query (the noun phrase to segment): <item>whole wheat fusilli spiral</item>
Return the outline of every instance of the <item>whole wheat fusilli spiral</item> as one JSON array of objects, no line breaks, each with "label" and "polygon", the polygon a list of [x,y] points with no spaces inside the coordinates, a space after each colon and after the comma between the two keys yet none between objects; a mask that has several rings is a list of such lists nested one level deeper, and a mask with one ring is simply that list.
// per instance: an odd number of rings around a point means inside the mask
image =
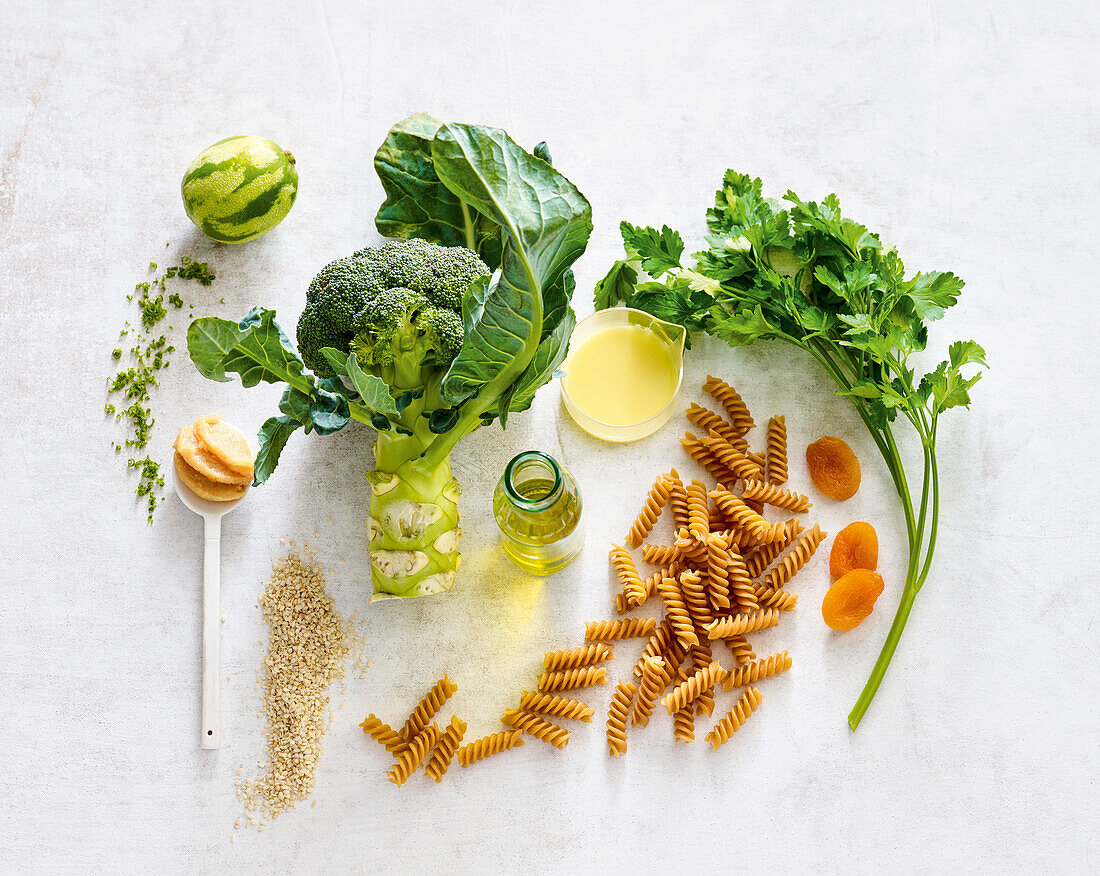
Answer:
[{"label": "whole wheat fusilli spiral", "polygon": [[712,744],[714,751],[727,741],[740,728],[759,705],[762,699],[759,689],[751,686],[738,700],[733,707],[706,735],[705,739]]},{"label": "whole wheat fusilli spiral", "polygon": [[669,490],[669,499],[668,503],[672,514],[675,530],[687,526],[689,521],[688,514],[686,489],[675,468],[666,475],[666,480]]},{"label": "whole wheat fusilli spiral", "polygon": [[426,774],[435,781],[439,783],[446,772],[453,757],[459,746],[467,728],[467,724],[453,715],[447,728],[440,737],[435,749],[425,768]]},{"label": "whole wheat fusilli spiral", "polygon": [[794,539],[798,535],[802,532],[802,527],[797,520],[788,521],[788,525],[783,537],[775,541],[763,544],[754,549],[752,554],[745,557],[746,566],[749,576],[755,579],[760,577],[768,567]]},{"label": "whole wheat fusilli spiral", "polygon": [[436,714],[449,697],[457,691],[457,685],[446,675],[438,680],[418,704],[408,718],[400,734],[405,740],[409,742],[424,729]]},{"label": "whole wheat fusilli spiral", "polygon": [[811,529],[803,533],[798,539],[789,553],[781,560],[779,564],[768,573],[764,580],[765,586],[779,589],[790,581],[815,553],[818,547],[827,534],[816,523]]},{"label": "whole wheat fusilli spiral", "polygon": [[627,544],[632,548],[637,548],[648,535],[659,518],[670,497],[670,487],[663,474],[655,480],[644,502],[643,506],[632,525],[626,539]]},{"label": "whole wheat fusilli spiral", "polygon": [[756,659],[756,655],[746,637],[742,635],[736,635],[725,639],[725,643],[732,653],[737,664],[742,665]]},{"label": "whole wheat fusilli spiral", "polygon": [[784,490],[776,485],[748,478],[744,483],[743,498],[760,501],[766,504],[795,513],[802,513],[808,510],[813,505],[808,497],[790,490]]},{"label": "whole wheat fusilli spiral", "polygon": [[728,609],[731,604],[729,596],[729,548],[725,540],[717,533],[713,533],[708,536],[707,543],[707,588],[710,602],[715,610],[721,610]]},{"label": "whole wheat fusilli spiral", "polygon": [[589,666],[575,669],[541,673],[538,680],[538,689],[542,692],[553,692],[583,688],[606,683],[608,677],[604,668],[596,666]]},{"label": "whole wheat fusilli spiral", "polygon": [[500,731],[483,737],[459,748],[457,753],[460,766],[465,768],[485,758],[524,744],[522,730],[513,729],[505,731]]},{"label": "whole wheat fusilli spiral", "polygon": [[394,765],[387,773],[388,779],[397,786],[401,786],[422,762],[427,753],[439,740],[441,734],[437,723],[433,722],[411,740]]},{"label": "whole wheat fusilli spiral", "polygon": [[652,635],[656,627],[656,620],[652,618],[626,618],[624,619],[586,622],[586,641],[612,641],[626,638],[643,637]]},{"label": "whole wheat fusilli spiral", "polygon": [[523,731],[540,740],[548,743],[559,749],[563,749],[568,744],[570,737],[570,731],[532,712],[521,709],[510,709],[505,711],[504,715],[501,720],[504,724]]},{"label": "whole wheat fusilli spiral", "polygon": [[544,669],[551,671],[579,668],[592,665],[613,659],[614,655],[611,646],[602,642],[544,653]]},{"label": "whole wheat fusilli spiral", "polygon": [[641,662],[640,680],[638,686],[638,695],[634,702],[632,722],[634,727],[644,727],[648,725],[649,721],[657,700],[669,683],[669,677],[664,660],[659,657],[645,657]]},{"label": "whole wheat fusilli spiral", "polygon": [[384,746],[390,752],[398,756],[407,746],[407,742],[387,724],[381,721],[375,714],[370,713],[360,725],[363,732]]},{"label": "whole wheat fusilli spiral", "polygon": [[765,477],[769,483],[780,485],[786,483],[788,478],[787,437],[785,419],[781,414],[770,418],[767,431]]},{"label": "whole wheat fusilli spiral", "polygon": [[669,715],[673,715],[687,704],[693,703],[703,691],[712,688],[716,683],[724,682],[729,673],[715,660],[698,670],[686,680],[677,686],[666,696],[661,701],[668,711]]},{"label": "whole wheat fusilli spiral", "polygon": [[679,581],[684,603],[697,630],[704,629],[713,619],[713,614],[707,592],[707,587],[705,579],[700,573],[688,570],[681,573]]},{"label": "whole wheat fusilli spiral", "polygon": [[757,600],[755,587],[747,571],[746,565],[739,551],[733,548],[728,553],[728,575],[730,588],[733,594],[733,601],[736,605],[738,613],[747,614],[759,610],[760,606]]},{"label": "whole wheat fusilli spiral", "polygon": [[720,403],[726,411],[735,432],[742,436],[752,429],[755,424],[746,404],[736,390],[723,380],[709,375],[702,388]]},{"label": "whole wheat fusilli spiral", "polygon": [[748,442],[734,430],[732,426],[722,417],[708,408],[692,403],[685,412],[689,420],[706,433],[713,433],[719,435],[729,444],[742,453],[748,451]]},{"label": "whole wheat fusilli spiral", "polygon": [[778,624],[780,612],[776,609],[764,609],[753,613],[719,617],[705,629],[709,639],[724,639],[734,635],[742,635],[757,630],[773,627]]},{"label": "whole wheat fusilli spiral", "polygon": [[635,684],[627,681],[620,681],[616,686],[610,702],[606,728],[606,735],[608,743],[610,756],[615,757],[624,754],[627,750],[626,727],[626,720],[637,688]]},{"label": "whole wheat fusilli spiral", "polygon": [[666,608],[666,615],[677,638],[685,648],[698,643],[698,639],[690,616],[683,599],[679,584],[674,578],[665,577],[658,586],[658,591]]},{"label": "whole wheat fusilli spiral", "polygon": [[723,680],[724,690],[729,691],[736,687],[744,686],[789,670],[792,664],[791,658],[786,650],[763,659],[759,659],[737,667]]},{"label": "whole wheat fusilli spiral", "polygon": [[555,717],[586,722],[591,722],[594,711],[591,707],[580,701],[557,695],[534,691],[523,691],[521,695],[520,708],[532,712],[536,712]]},{"label": "whole wheat fusilli spiral", "polygon": [[635,606],[639,606],[646,601],[646,592],[641,578],[630,554],[624,547],[613,545],[609,554],[611,562],[620,583],[624,597],[627,603]]}]

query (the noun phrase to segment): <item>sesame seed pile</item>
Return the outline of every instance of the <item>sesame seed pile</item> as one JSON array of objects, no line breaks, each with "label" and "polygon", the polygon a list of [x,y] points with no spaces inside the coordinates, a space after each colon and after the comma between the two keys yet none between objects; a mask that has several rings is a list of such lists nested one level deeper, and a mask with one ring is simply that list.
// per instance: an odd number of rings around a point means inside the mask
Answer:
[{"label": "sesame seed pile", "polygon": [[245,805],[247,822],[254,823],[256,811],[273,818],[311,796],[324,733],[331,720],[327,690],[332,683],[343,678],[351,625],[340,616],[327,592],[324,568],[311,557],[303,558],[296,550],[273,563],[272,575],[259,602],[270,635],[261,673],[262,701],[266,719],[267,770],[258,778],[238,781],[238,795]]}]

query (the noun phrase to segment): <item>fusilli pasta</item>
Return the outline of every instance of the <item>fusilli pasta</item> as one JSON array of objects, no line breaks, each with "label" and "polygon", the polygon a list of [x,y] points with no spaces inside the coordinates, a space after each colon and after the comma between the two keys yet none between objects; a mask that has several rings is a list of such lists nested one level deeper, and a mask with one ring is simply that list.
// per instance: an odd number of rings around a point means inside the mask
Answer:
[{"label": "fusilli pasta", "polygon": [[685,648],[693,644],[698,644],[698,639],[692,621],[685,604],[678,582],[674,578],[664,577],[658,586],[658,590],[666,609],[666,616],[676,637]]},{"label": "fusilli pasta", "polygon": [[631,527],[626,539],[627,544],[632,548],[637,548],[648,535],[657,521],[670,496],[670,487],[663,474],[655,480],[646,498],[642,508]]},{"label": "fusilli pasta", "polygon": [[647,726],[658,698],[668,685],[669,677],[664,660],[659,657],[646,657],[641,660],[640,678],[637,697],[634,701],[632,723],[633,727],[643,727]]},{"label": "fusilli pasta", "polygon": [[729,739],[744,723],[760,704],[762,698],[758,688],[750,687],[738,700],[730,711],[706,734],[705,739],[712,744],[715,751]]},{"label": "fusilli pasta", "polygon": [[698,541],[705,541],[710,530],[709,526],[708,503],[707,490],[705,484],[697,480],[692,480],[686,489],[687,493],[689,520],[688,531]]},{"label": "fusilli pasta", "polygon": [[627,550],[621,546],[613,545],[610,551],[610,559],[619,581],[622,587],[622,591],[627,603],[638,606],[646,601],[646,591],[633,559]]},{"label": "fusilli pasta", "polygon": [[691,743],[694,739],[694,722],[695,718],[694,709],[694,704],[689,703],[683,708],[679,710],[673,715],[674,725],[674,737],[677,742]]},{"label": "fusilli pasta", "polygon": [[679,581],[682,597],[691,619],[697,630],[701,630],[714,619],[707,593],[706,583],[700,573],[688,570],[681,573]]},{"label": "fusilli pasta", "polygon": [[616,686],[610,702],[606,728],[606,735],[608,743],[610,756],[616,757],[625,753],[627,748],[626,731],[626,719],[637,688],[635,684],[627,681],[620,681]]},{"label": "fusilli pasta", "polygon": [[501,731],[485,736],[458,749],[458,757],[460,766],[465,768],[489,756],[524,745],[523,734],[521,730],[512,729],[507,731]]},{"label": "fusilli pasta", "polygon": [[665,545],[645,544],[642,548],[642,558],[647,564],[663,566],[679,559],[681,556],[680,550],[674,545]]},{"label": "fusilli pasta", "polygon": [[553,692],[583,688],[606,683],[607,677],[605,668],[594,666],[589,666],[575,669],[541,673],[538,680],[538,689],[542,692]]},{"label": "fusilli pasta", "polygon": [[436,714],[449,697],[457,691],[457,686],[446,675],[434,685],[413,710],[400,733],[403,739],[409,742],[423,730]]},{"label": "fusilli pasta", "polygon": [[756,480],[749,479],[745,481],[743,491],[743,498],[747,500],[752,499],[757,500],[769,505],[795,513],[802,513],[808,510],[813,505],[808,497],[790,490],[784,490],[775,485]]},{"label": "fusilli pasta", "polygon": [[762,585],[755,589],[756,598],[760,606],[766,608],[775,608],[781,611],[793,611],[797,604],[798,596],[787,591]]},{"label": "fusilli pasta", "polygon": [[770,418],[767,431],[765,476],[767,481],[772,484],[781,485],[788,481],[787,438],[784,416],[778,415]]},{"label": "fusilli pasta", "polygon": [[716,480],[720,483],[731,484],[737,480],[737,475],[728,469],[709,447],[704,444],[702,440],[690,432],[686,432],[685,437],[681,439],[681,443],[687,453]]},{"label": "fusilli pasta", "polygon": [[563,749],[568,744],[570,737],[570,731],[550,721],[535,713],[520,709],[510,709],[505,711],[504,715],[501,720],[506,725],[522,730],[540,740],[548,743],[559,749]]},{"label": "fusilli pasta", "polygon": [[732,653],[737,664],[742,665],[756,659],[756,655],[746,637],[742,635],[736,635],[725,639],[725,643]]},{"label": "fusilli pasta", "polygon": [[387,773],[388,780],[400,787],[420,765],[428,752],[439,740],[441,734],[437,723],[433,722],[411,740],[394,765]]},{"label": "fusilli pasta", "polygon": [[425,768],[425,773],[437,783],[441,781],[467,729],[467,724],[453,715],[447,728],[440,737],[435,749]]},{"label": "fusilli pasta", "polygon": [[674,526],[676,530],[689,525],[686,488],[674,467],[666,476],[666,481],[669,488],[669,506],[672,514]]},{"label": "fusilli pasta", "polygon": [[748,574],[745,563],[738,549],[731,549],[728,553],[728,580],[736,603],[737,613],[745,614],[757,611],[760,607],[758,602],[754,585]]},{"label": "fusilli pasta", "polygon": [[765,658],[741,665],[734,669],[723,681],[724,690],[728,691],[734,688],[756,683],[758,681],[781,673],[791,669],[792,661],[787,651],[783,651]]},{"label": "fusilli pasta", "polygon": [[735,432],[742,436],[752,429],[755,424],[746,404],[736,390],[723,380],[709,375],[702,388],[720,403],[725,410]]},{"label": "fusilli pasta", "polygon": [[544,657],[544,669],[551,671],[579,668],[592,665],[613,659],[614,655],[611,646],[601,642],[547,653]]},{"label": "fusilli pasta", "polygon": [[725,541],[719,533],[713,533],[708,536],[707,543],[707,591],[711,605],[716,611],[730,608],[728,567],[729,563],[729,547]]},{"label": "fusilli pasta", "polygon": [[712,688],[716,683],[725,681],[729,674],[717,661],[713,661],[709,664],[698,670],[686,680],[675,687],[672,691],[661,700],[671,716],[686,705],[693,703],[703,691]]},{"label": "fusilli pasta", "polygon": [[773,627],[778,624],[780,612],[776,609],[764,609],[753,613],[719,617],[705,629],[709,639],[723,639],[736,635],[740,635],[757,630]]},{"label": "fusilli pasta", "polygon": [[566,719],[586,722],[591,722],[594,711],[591,707],[580,701],[552,694],[535,691],[523,691],[521,695],[520,708],[529,711]]},{"label": "fusilli pasta", "polygon": [[692,403],[685,413],[690,421],[706,433],[713,433],[721,436],[725,441],[736,449],[743,453],[748,450],[748,442],[733,429],[720,415],[705,407]]},{"label": "fusilli pasta", "polygon": [[758,579],[768,567],[794,539],[798,535],[802,532],[802,527],[797,520],[787,521],[787,527],[783,537],[775,541],[763,544],[754,549],[751,555],[745,555],[746,568],[751,578]]},{"label": "fusilli pasta", "polygon": [[398,755],[407,747],[406,741],[387,724],[381,721],[375,714],[370,713],[360,725],[363,732],[384,746],[391,753]]},{"label": "fusilli pasta", "polygon": [[758,464],[736,449],[723,439],[720,435],[712,434],[701,439],[701,444],[717,458],[727,470],[731,472],[739,479],[752,479],[761,476],[761,470]]},{"label": "fusilli pasta", "polygon": [[809,560],[827,534],[816,523],[812,528],[801,535],[795,543],[792,549],[767,575],[764,580],[765,586],[777,589],[788,583]]},{"label": "fusilli pasta", "polygon": [[627,618],[618,620],[586,622],[586,641],[611,641],[629,638],[650,636],[654,633],[656,626],[656,620],[652,618]]}]

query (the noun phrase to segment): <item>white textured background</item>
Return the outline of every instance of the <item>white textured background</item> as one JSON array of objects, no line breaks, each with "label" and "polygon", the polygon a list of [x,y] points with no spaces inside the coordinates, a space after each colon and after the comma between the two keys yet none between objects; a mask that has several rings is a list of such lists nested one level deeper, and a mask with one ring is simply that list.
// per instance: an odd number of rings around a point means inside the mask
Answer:
[{"label": "white textured background", "polygon": [[[1096,492],[1097,174],[1097,19],[1092,2],[628,3],[95,3],[7,0],[0,23],[0,367],[4,392],[0,466],[0,718],[0,869],[12,872],[305,872],[747,870],[751,872],[1095,872],[1100,866]],[[697,245],[705,208],[727,166],[763,176],[771,194],[839,192],[846,211],[897,243],[911,269],[953,269],[968,281],[961,303],[931,333],[937,355],[957,336],[980,340],[993,367],[975,389],[973,410],[946,416],[939,444],[945,495],[936,563],[883,688],[857,735],[844,723],[893,615],[903,571],[903,532],[885,472],[859,422],[810,363],[783,349],[734,350],[705,342],[690,354],[685,404],[708,370],[732,378],[759,417],[786,412],[794,455],[791,485],[809,487],[799,448],[826,431],[850,440],[864,464],[864,487],[848,504],[817,501],[815,516],[830,533],[855,518],[878,526],[887,589],[873,618],[849,635],[830,634],[819,619],[829,549],[797,581],[801,610],[752,640],[761,654],[788,647],[795,669],[764,684],[762,710],[722,751],[673,745],[667,717],[632,738],[627,758],[608,760],[600,724],[583,725],[564,753],[535,743],[435,784],[418,778],[397,791],[382,778],[388,757],[354,726],[369,709],[397,722],[444,670],[462,687],[452,706],[479,736],[532,680],[542,651],[578,643],[583,621],[609,613],[606,544],[622,535],[653,474],[680,460],[681,419],[636,447],[604,446],[581,433],[562,412],[553,385],[507,431],[481,430],[455,452],[467,532],[461,588],[449,596],[367,607],[364,523],[370,433],[354,428],[329,439],[295,436],[274,479],[226,521],[223,581],[224,748],[198,749],[200,521],[169,500],[150,529],[133,503],[133,482],[109,447],[118,434],[101,409],[119,326],[134,314],[124,299],[150,262],[188,253],[216,267],[216,285],[180,289],[198,312],[238,317],[256,302],[275,306],[292,328],[310,277],[326,262],[376,240],[372,218],[381,196],[370,162],[389,125],[415,111],[505,127],[523,144],[548,140],[556,163],[594,203],[596,230],[578,270],[578,312],[589,312],[591,287],[618,252],[617,221],[671,223]],[[343,694],[317,779],[316,801],[232,842],[237,768],[252,774],[262,749],[254,679],[263,627],[255,602],[283,537],[309,540],[336,571],[330,585],[342,611],[361,614],[374,667]],[[265,239],[234,249],[203,241],[180,209],[179,175],[200,148],[231,133],[263,133],[296,153],[302,193],[287,221]],[[525,581],[496,553],[490,491],[509,455],[534,446],[558,455],[578,476],[587,504],[588,549],[571,569],[545,582]],[[251,430],[272,412],[280,390],[204,382],[179,353],[155,397],[161,457],[180,424],[217,409]],[[620,648],[615,675],[626,672],[640,643]],[[602,711],[610,691],[588,697]]]}]

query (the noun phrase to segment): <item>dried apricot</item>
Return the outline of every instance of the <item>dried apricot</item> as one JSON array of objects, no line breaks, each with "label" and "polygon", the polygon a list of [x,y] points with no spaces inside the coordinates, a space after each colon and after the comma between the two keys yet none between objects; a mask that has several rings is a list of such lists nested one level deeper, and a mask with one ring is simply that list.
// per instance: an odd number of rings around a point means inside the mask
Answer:
[{"label": "dried apricot", "polygon": [[807,446],[806,457],[811,478],[821,493],[830,498],[838,500],[846,500],[857,492],[861,479],[861,470],[859,462],[849,445],[841,439],[831,436],[825,436]]},{"label": "dried apricot", "polygon": [[854,569],[866,569],[874,571],[877,567],[878,551],[878,540],[876,531],[873,526],[865,522],[854,522],[843,528],[835,537],[830,556],[830,571],[833,578],[840,578]]},{"label": "dried apricot", "polygon": [[884,589],[883,579],[877,572],[861,569],[854,569],[833,583],[822,602],[822,616],[828,626],[836,630],[850,630],[862,623],[871,613],[878,597]]}]

